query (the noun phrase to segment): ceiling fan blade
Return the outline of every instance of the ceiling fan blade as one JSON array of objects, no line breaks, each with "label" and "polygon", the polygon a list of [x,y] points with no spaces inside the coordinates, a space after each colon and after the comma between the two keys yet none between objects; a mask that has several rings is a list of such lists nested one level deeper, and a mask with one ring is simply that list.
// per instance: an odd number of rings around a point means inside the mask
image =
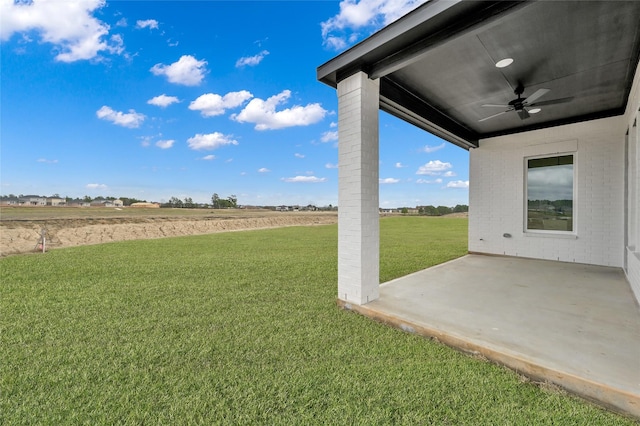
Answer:
[{"label": "ceiling fan blade", "polygon": [[507,108],[511,107],[508,105],[490,104],[483,104],[482,107],[494,107]]},{"label": "ceiling fan blade", "polygon": [[566,103],[571,101],[575,98],[573,97],[569,97],[565,98],[561,98],[552,100],[537,102],[533,104],[529,104],[528,106],[542,106],[559,104]]},{"label": "ceiling fan blade", "polygon": [[530,114],[524,109],[520,110],[517,111],[517,112],[519,116],[522,120],[529,118],[530,118]]},{"label": "ceiling fan blade", "polygon": [[506,113],[512,110],[506,110],[490,116],[483,118],[477,121],[482,122],[488,120]]},{"label": "ceiling fan blade", "polygon": [[538,99],[543,96],[551,90],[549,89],[541,88],[528,97],[526,99],[526,103],[530,105]]}]

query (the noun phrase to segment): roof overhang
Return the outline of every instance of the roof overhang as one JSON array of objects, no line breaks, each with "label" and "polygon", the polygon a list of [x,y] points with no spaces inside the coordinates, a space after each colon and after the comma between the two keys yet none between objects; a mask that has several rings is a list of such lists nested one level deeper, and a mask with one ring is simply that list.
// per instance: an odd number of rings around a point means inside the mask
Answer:
[{"label": "roof overhang", "polygon": [[[317,75],[319,80],[333,87],[341,80],[358,72],[364,72],[372,79],[380,79],[380,108],[385,111],[466,149],[477,146],[479,139],[623,114],[628,100],[640,53],[640,1],[487,1],[431,0],[318,68]],[[550,89],[537,102],[542,110],[523,119],[517,111],[483,105],[506,105],[516,99],[515,89],[524,86],[523,99],[542,89]],[[507,57],[515,59],[508,68],[496,68],[496,62]]]}]

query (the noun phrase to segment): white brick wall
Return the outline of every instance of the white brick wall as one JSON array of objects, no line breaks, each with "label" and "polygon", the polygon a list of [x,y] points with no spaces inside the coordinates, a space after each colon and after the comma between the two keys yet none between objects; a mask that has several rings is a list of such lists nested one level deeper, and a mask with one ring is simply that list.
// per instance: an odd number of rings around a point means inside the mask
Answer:
[{"label": "white brick wall", "polygon": [[637,301],[640,305],[640,67],[637,67],[632,88],[625,113],[625,123],[628,129],[627,150],[627,192],[626,196],[627,208],[627,233],[626,238],[627,246],[625,250],[626,258],[625,271]]},{"label": "white brick wall", "polygon": [[[480,147],[470,152],[470,214],[469,251],[477,252],[622,267],[624,251],[624,140],[625,126],[622,118],[615,117],[483,140],[480,141]],[[576,235],[572,237],[553,235],[538,236],[524,232],[525,202],[525,158],[537,155],[551,155],[564,152],[575,152],[574,162],[576,190],[574,203]],[[510,239],[502,236],[506,233],[512,234]]]},{"label": "white brick wall", "polygon": [[364,304],[379,297],[379,199],[378,193],[379,177],[379,145],[378,140],[379,80],[372,81],[363,73],[358,73],[338,83],[339,123],[339,183],[338,204],[339,208],[338,223],[339,232],[338,243],[338,297],[348,302],[359,304]]},{"label": "white brick wall", "polygon": [[[627,172],[627,198],[628,214],[627,235],[627,239],[625,271],[637,300],[640,304],[640,192],[640,130],[637,124],[634,126],[632,121],[629,128],[627,156],[628,169]],[[639,113],[636,118],[640,118]]]},{"label": "white brick wall", "polygon": [[637,300],[640,304],[640,252],[635,252],[628,250],[627,264],[627,268],[626,273],[632,289]]}]

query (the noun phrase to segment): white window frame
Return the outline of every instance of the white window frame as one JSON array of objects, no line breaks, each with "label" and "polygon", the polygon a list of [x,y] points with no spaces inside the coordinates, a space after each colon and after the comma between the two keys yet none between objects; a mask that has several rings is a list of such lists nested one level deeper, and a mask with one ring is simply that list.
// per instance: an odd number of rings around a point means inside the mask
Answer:
[{"label": "white window frame", "polygon": [[[557,152],[528,156],[524,157],[523,165],[524,173],[524,186],[523,231],[526,236],[553,237],[572,238],[577,238],[578,219],[577,208],[577,186],[578,158],[577,151],[569,151],[567,152]],[[528,173],[529,169],[528,165],[528,161],[534,159],[549,158],[565,156],[573,156],[573,189],[572,212],[572,231],[552,230],[528,229]]]}]

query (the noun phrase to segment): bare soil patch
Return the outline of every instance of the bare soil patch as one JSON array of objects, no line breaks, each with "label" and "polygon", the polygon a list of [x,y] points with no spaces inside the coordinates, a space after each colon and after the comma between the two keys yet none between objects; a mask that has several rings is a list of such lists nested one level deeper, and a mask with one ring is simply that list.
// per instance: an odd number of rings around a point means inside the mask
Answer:
[{"label": "bare soil patch", "polygon": [[320,225],[337,223],[337,212],[316,212],[228,211],[159,211],[155,209],[147,214],[139,211],[97,209],[92,212],[89,208],[70,212],[69,208],[33,208],[21,211],[3,208],[0,223],[0,257],[37,251],[41,230],[46,228],[47,244],[48,249],[130,240],[160,238],[279,227]]}]

